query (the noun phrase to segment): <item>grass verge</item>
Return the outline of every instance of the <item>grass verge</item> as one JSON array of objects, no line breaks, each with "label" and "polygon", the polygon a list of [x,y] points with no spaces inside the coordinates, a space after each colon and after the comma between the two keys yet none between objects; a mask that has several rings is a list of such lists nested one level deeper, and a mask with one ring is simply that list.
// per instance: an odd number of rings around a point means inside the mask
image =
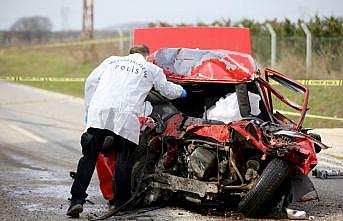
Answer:
[{"label": "grass verge", "polygon": [[[309,109],[307,112],[307,114],[330,117],[343,118],[343,107],[342,109],[343,97],[342,95],[343,91],[343,87],[333,87],[313,86],[309,86],[309,98],[308,105]],[[343,121],[323,119],[312,118],[310,117],[306,117],[303,126],[310,128],[312,127],[317,128],[326,128],[343,127]],[[288,90],[283,89],[276,87],[285,96],[299,105],[301,105],[303,100],[303,95],[296,94],[292,93]],[[277,109],[287,111],[300,113],[290,108],[273,97],[273,101],[278,101],[273,103],[274,108]],[[285,115],[296,122],[299,117],[293,116],[289,116]]]},{"label": "grass verge", "polygon": [[[10,75],[15,76],[55,77],[86,77],[104,58],[114,54],[118,46],[111,44],[96,45],[94,49],[95,52],[90,55],[90,47],[71,47],[51,49],[21,50],[19,49],[0,49],[0,76],[6,76]],[[324,87],[310,86],[309,114],[333,117],[343,117],[343,110],[342,106],[343,100],[343,87]],[[18,82],[45,89],[80,97],[83,97],[83,92],[84,82]],[[326,120],[311,118],[305,118],[304,127],[343,127],[343,121]],[[281,91],[292,100],[300,102],[302,98],[291,94],[286,91]],[[286,107],[279,103],[275,102],[275,109],[289,111]],[[292,63],[288,62],[288,67],[294,71],[298,68]]]}]

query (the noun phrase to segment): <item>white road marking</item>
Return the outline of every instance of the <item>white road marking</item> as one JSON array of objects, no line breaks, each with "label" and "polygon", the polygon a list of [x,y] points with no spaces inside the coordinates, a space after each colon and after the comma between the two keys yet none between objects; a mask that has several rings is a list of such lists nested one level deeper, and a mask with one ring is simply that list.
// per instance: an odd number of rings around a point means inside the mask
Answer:
[{"label": "white road marking", "polygon": [[34,140],[40,143],[47,143],[47,140],[44,139],[20,127],[15,125],[9,125],[9,127],[10,127],[28,137],[29,137]]}]

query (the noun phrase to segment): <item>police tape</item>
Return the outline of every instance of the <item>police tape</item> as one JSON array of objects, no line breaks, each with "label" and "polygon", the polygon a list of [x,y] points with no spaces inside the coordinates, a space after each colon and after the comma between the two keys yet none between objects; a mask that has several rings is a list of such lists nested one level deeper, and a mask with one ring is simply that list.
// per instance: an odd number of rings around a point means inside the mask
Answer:
[{"label": "police tape", "polygon": [[[343,86],[343,80],[295,80],[299,83],[303,85],[312,86]],[[270,83],[273,85],[278,85],[280,84],[274,81]]]},{"label": "police tape", "polygon": [[[74,77],[68,77],[70,78],[62,77],[35,77],[15,76],[0,76],[0,80],[15,81],[24,81],[39,82],[84,82],[86,78]],[[342,86],[342,84],[343,80],[299,80],[298,82],[302,84],[313,86]],[[334,117],[322,116],[318,115],[306,114],[306,117],[309,118],[323,119],[330,120],[342,121],[343,123],[343,118]],[[280,110],[276,110],[282,114],[293,116],[300,116],[300,113],[291,112]]]},{"label": "police tape", "polygon": [[[329,120],[342,121],[343,123],[343,118],[334,117],[322,116],[320,115],[306,114],[306,118],[311,118],[322,119]],[[280,110],[276,110],[282,114],[288,115],[291,116],[299,116],[302,114],[298,113],[292,112]]]},{"label": "police tape", "polygon": [[0,76],[0,80],[15,81],[21,81],[26,82],[24,81],[41,82],[84,82],[85,80],[85,78],[72,77],[35,77],[17,76]]},{"label": "police tape", "polygon": [[[61,82],[84,82],[86,78],[74,77],[39,77],[19,76],[0,76],[0,80],[17,81],[40,81]],[[312,86],[319,86],[338,87],[343,86],[343,80],[298,80],[296,81],[303,85]],[[278,83],[274,82],[270,83],[273,85],[278,85]]]}]

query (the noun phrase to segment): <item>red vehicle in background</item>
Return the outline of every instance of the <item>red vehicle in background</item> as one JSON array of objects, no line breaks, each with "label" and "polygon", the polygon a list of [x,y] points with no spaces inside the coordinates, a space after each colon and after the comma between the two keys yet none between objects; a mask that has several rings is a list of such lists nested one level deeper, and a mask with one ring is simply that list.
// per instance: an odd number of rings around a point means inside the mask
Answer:
[{"label": "red vehicle in background", "polygon": [[[249,29],[243,28],[177,27],[179,28],[152,28],[136,29],[134,36],[134,44],[145,44],[153,51],[149,59],[163,69],[168,79],[183,86],[188,94],[187,98],[169,101],[153,90],[146,99],[152,106],[152,112],[141,118],[142,130],[135,164],[132,174],[133,202],[148,205],[162,200],[167,201],[172,195],[199,205],[215,205],[223,207],[234,207],[249,217],[267,212],[280,202],[282,196],[287,196],[287,202],[314,199],[308,195],[314,191],[313,186],[307,175],[317,163],[316,153],[328,147],[321,143],[319,135],[309,133],[302,125],[306,114],[309,92],[307,88],[277,72],[267,68],[261,74],[251,54]],[[112,191],[112,174],[114,167],[114,153],[100,155],[97,164],[100,186],[105,199],[111,200],[115,195]],[[274,102],[282,103],[300,113],[298,121],[293,121],[274,109]],[[278,91],[279,86],[303,97],[300,106]],[[277,89],[271,82],[278,84]]]}]

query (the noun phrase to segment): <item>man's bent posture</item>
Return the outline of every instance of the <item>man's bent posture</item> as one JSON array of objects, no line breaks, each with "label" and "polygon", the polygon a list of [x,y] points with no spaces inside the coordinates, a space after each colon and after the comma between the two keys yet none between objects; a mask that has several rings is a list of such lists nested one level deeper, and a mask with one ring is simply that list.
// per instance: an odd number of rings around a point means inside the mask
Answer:
[{"label": "man's bent posture", "polygon": [[78,217],[83,210],[83,205],[87,196],[86,191],[94,171],[97,159],[106,136],[113,136],[114,140],[116,157],[115,162],[116,164],[113,178],[113,185],[116,196],[114,202],[116,207],[120,206],[126,202],[130,197],[131,193],[131,188],[132,154],[139,140],[139,126],[138,115],[143,112],[143,103],[147,95],[151,89],[153,87],[164,96],[170,99],[186,96],[186,91],[180,86],[168,81],[161,68],[147,61],[149,50],[144,44],[131,48],[130,55],[124,57],[112,56],[104,60],[90,75],[87,79],[85,85],[85,104],[87,124],[87,131],[81,136],[82,156],[78,163],[77,171],[75,179],[71,188],[71,204],[66,215],[73,217]]}]

